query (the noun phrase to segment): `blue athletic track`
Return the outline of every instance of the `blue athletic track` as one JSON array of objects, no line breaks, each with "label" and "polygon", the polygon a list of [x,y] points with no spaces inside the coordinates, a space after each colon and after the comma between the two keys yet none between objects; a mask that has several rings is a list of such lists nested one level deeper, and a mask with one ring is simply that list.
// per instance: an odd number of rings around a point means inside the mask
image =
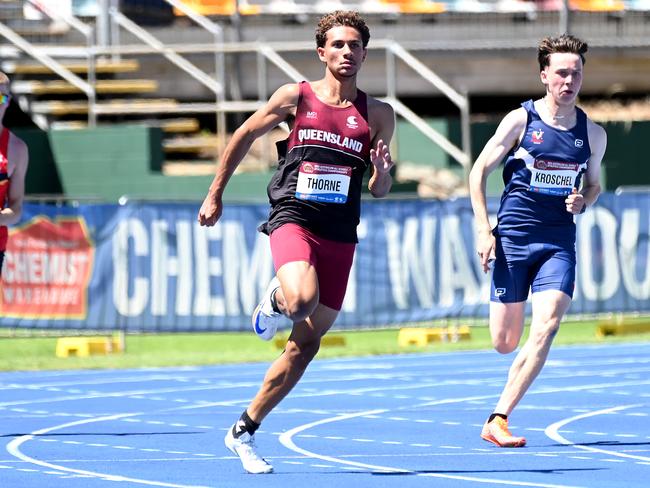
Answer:
[{"label": "blue athletic track", "polygon": [[260,452],[275,466],[271,475],[246,475],[239,461],[222,445],[226,429],[236,420],[257,390],[268,364],[159,369],[0,373],[0,432],[5,448],[0,456],[0,488],[86,488],[154,486],[165,487],[305,487],[314,488],[515,486],[538,487],[650,487],[650,343],[600,346],[554,348],[543,371],[510,419],[511,430],[529,440],[526,448],[502,449],[482,440],[478,435],[503,386],[513,355],[502,356],[492,351],[437,354],[417,354],[315,361],[291,395],[266,419],[256,437]]}]

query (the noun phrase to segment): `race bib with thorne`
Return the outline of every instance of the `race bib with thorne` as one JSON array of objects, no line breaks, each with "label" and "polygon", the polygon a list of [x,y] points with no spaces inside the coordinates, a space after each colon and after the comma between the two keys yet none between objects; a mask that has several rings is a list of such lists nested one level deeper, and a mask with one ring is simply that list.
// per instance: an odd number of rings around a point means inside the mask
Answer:
[{"label": "race bib with thorne", "polygon": [[346,203],[348,196],[348,192],[352,171],[352,167],[325,164],[303,161],[300,166],[295,195],[298,199],[342,204]]},{"label": "race bib with thorne", "polygon": [[536,159],[529,167],[531,174],[529,190],[532,191],[552,195],[565,196],[571,194],[573,188],[580,169],[580,165],[576,163],[557,161],[553,161],[541,159]]}]

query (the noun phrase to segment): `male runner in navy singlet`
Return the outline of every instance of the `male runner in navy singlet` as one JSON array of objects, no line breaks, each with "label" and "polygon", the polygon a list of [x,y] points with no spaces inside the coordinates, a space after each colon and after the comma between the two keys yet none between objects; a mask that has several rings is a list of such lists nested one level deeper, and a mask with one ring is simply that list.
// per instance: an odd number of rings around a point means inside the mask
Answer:
[{"label": "male runner in navy singlet", "polygon": [[[489,325],[493,344],[498,352],[505,354],[517,349],[523,331],[526,301],[530,290],[532,294],[532,319],[529,338],[514,359],[504,388],[495,408],[482,429],[481,437],[501,447],[523,447],[527,441],[522,437],[513,436],[508,429],[508,417],[542,369],[561,320],[570,306],[575,284],[575,247],[576,229],[573,216],[582,213],[595,202],[600,192],[600,168],[606,145],[606,133],[602,127],[592,122],[575,103],[581,87],[587,44],[571,35],[544,38],[537,47],[541,81],[547,90],[545,96],[535,101],[529,100],[505,116],[477,159],[470,174],[470,192],[477,230],[477,251],[484,271],[488,272],[492,259],[494,263],[492,278]],[[485,194],[487,177],[497,166],[506,157],[503,173],[505,187],[497,217],[497,226],[492,230],[488,217]]]},{"label": "male runner in navy singlet", "polygon": [[239,457],[245,470],[251,473],[270,473],[273,467],[255,451],[254,435],[261,422],[297,383],[319,348],[321,338],[333,324],[342,305],[357,240],[356,229],[359,222],[362,179],[365,170],[372,169],[368,187],[373,197],[384,197],[393,184],[390,172],[393,165],[388,147],[396,124],[391,106],[367,95],[357,87],[356,76],[366,56],[370,34],[365,22],[356,12],[336,11],[321,18],[316,30],[317,55],[325,66],[325,76],[318,81],[284,85],[273,94],[266,105],[253,114],[234,134],[228,145],[198,216],[201,225],[214,225],[222,214],[222,194],[229,179],[255,139],[286,120],[292,129],[287,140],[278,143],[279,166],[267,188],[271,207],[269,218],[260,230],[269,234],[276,276],[269,285],[252,318],[253,328],[262,339],[269,340],[283,322],[293,323],[293,327],[284,351],[268,370],[258,393],[225,437],[226,446]]}]

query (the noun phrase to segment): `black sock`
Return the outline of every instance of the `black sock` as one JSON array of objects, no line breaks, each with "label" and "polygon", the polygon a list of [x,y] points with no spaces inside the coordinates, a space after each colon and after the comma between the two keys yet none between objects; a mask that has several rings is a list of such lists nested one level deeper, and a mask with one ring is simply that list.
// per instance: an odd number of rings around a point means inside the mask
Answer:
[{"label": "black sock", "polygon": [[232,433],[235,438],[239,438],[242,434],[247,433],[252,436],[258,428],[259,428],[260,424],[253,421],[249,416],[245,410],[242,414],[240,418],[233,427]]},{"label": "black sock", "polygon": [[277,305],[277,302],[275,297],[277,290],[277,288],[272,292],[271,297],[271,302],[272,308],[275,312],[280,313],[282,313],[279,309]]},{"label": "black sock", "polygon": [[505,420],[507,420],[507,415],[502,414],[498,413],[492,413],[489,418],[488,421],[489,424],[494,418],[499,417]]}]

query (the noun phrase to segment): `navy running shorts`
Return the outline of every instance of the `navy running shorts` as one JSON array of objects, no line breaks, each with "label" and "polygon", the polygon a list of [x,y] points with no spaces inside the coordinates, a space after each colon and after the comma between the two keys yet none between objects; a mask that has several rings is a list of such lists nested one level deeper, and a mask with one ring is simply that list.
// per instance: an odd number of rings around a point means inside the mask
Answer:
[{"label": "navy running shorts", "polygon": [[533,293],[549,290],[559,290],[572,298],[575,285],[575,275],[576,261],[575,244],[574,240],[540,242],[540,240],[529,237],[510,237],[496,235],[496,258],[493,269],[490,300],[495,302],[512,303],[527,301],[529,290]]}]

